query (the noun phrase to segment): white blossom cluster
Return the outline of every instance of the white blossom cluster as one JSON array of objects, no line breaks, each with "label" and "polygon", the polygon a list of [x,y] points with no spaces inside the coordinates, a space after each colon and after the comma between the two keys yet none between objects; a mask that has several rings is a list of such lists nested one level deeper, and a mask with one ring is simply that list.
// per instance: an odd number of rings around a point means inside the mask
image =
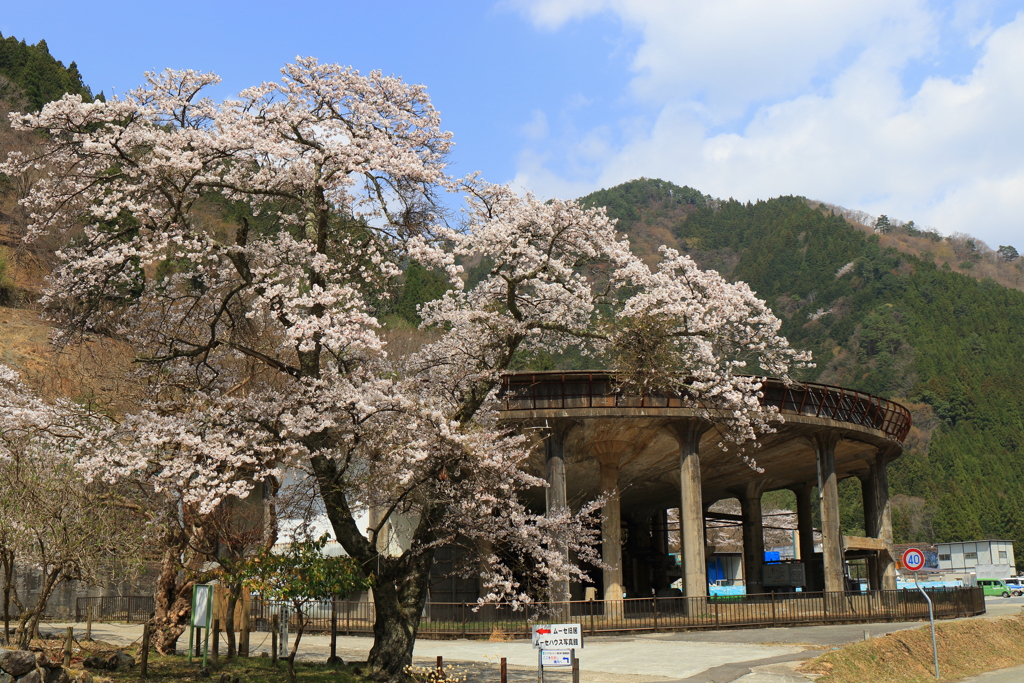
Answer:
[{"label": "white blossom cluster", "polygon": [[[528,445],[499,424],[492,401],[502,373],[536,354],[576,347],[623,372],[623,391],[676,393],[723,430],[724,440],[740,444],[769,429],[778,415],[759,406],[760,381],[742,374],[749,365],[780,377],[809,360],[778,335],[780,322],[745,284],[732,284],[669,249],[655,271],[634,256],[604,211],[561,200],[545,202],[471,176],[458,181],[445,174],[445,157],[452,143],[422,86],[301,58],[283,69],[283,79],[244,90],[238,99],[215,104],[202,93],[219,78],[187,70],[148,75],[147,85],[112,101],[88,103],[69,95],[34,114],[12,116],[16,129],[46,131],[39,157],[10,156],[0,171],[13,176],[31,169],[43,173],[24,202],[33,217],[30,237],[56,232],[65,244],[45,298],[47,309],[68,334],[96,331],[130,343],[150,392],[145,406],[84,440],[80,465],[85,474],[108,481],[139,478],[207,511],[289,466],[313,473],[339,542],[371,570],[380,526],[364,535],[356,526],[357,513],[368,507],[418,520],[412,550],[378,570],[395,580],[414,571],[424,550],[462,538],[503,549],[485,554],[492,599],[529,600],[529,583],[582,577],[566,550],[594,564],[596,503],[575,513],[534,514],[522,505],[520,491],[544,483],[523,471]],[[446,274],[452,288],[420,309],[424,327],[439,330],[438,338],[407,358],[389,358],[377,318],[410,259]],[[467,202],[461,225],[449,225],[437,197],[448,190],[464,193]],[[466,263],[485,263],[486,274],[469,284],[461,270]],[[529,557],[514,567],[508,557]]]}]

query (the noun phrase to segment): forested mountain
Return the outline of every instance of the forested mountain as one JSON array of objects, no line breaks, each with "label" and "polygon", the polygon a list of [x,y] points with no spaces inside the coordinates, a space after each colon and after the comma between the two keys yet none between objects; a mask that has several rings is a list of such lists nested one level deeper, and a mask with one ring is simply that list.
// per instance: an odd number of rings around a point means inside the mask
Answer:
[{"label": "forested mountain", "polygon": [[[13,37],[4,37],[0,33],[0,74],[9,82],[0,84],[0,97],[10,102],[24,98],[28,109],[34,111],[41,109],[45,103],[58,99],[66,93],[79,94],[88,101],[93,100],[91,90],[84,83],[74,61],[67,67],[51,56],[44,39],[34,45],[30,45]],[[12,84],[15,92],[11,91]]]},{"label": "forested mountain", "polygon": [[[747,281],[784,321],[784,332],[796,346],[813,349],[818,366],[802,378],[836,384],[899,400],[913,410],[915,425],[904,455],[893,464],[889,480],[895,497],[894,521],[897,541],[945,541],[980,538],[1015,539],[1018,555],[1024,557],[1024,292],[1000,285],[993,277],[976,277],[983,266],[1010,284],[1020,275],[1019,263],[999,256],[963,234],[945,238],[907,226],[890,227],[885,235],[871,234],[828,207],[794,196],[750,203],[713,200],[692,189],[657,180],[641,179],[584,197],[585,204],[606,206],[637,249],[666,242],[687,252],[702,266],[718,270],[730,278]],[[852,533],[863,525],[859,483],[849,480],[842,485],[844,526]],[[929,249],[914,248],[913,238],[923,242]]]}]

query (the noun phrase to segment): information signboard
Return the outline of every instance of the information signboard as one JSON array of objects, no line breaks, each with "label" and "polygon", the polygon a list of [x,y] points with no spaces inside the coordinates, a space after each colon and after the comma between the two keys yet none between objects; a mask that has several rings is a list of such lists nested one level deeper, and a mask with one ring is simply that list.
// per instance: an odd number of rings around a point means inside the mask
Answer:
[{"label": "information signboard", "polygon": [[193,586],[193,605],[191,626],[209,629],[212,618],[213,608],[214,586],[210,585],[201,584]]},{"label": "information signboard", "polygon": [[534,648],[545,649],[583,649],[583,632],[580,624],[576,624],[562,624],[534,625],[532,633],[532,641]]},{"label": "information signboard", "polygon": [[541,663],[543,667],[570,667],[572,664],[572,649],[556,649],[554,650],[541,650]]}]

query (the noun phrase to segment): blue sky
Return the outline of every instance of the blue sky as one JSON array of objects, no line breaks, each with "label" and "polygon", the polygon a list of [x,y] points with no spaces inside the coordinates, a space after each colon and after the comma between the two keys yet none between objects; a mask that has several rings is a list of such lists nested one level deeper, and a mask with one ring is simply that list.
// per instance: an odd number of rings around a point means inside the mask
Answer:
[{"label": "blue sky", "polygon": [[181,2],[173,4],[56,1],[31,9],[27,3],[10,4],[0,15],[0,32],[33,42],[45,38],[55,58],[76,63],[93,90],[124,91],[141,83],[143,71],[173,67],[214,71],[223,78],[220,97],[276,76],[281,65],[298,55],[392,73],[426,85],[456,141],[453,173],[481,170],[490,181],[514,182],[543,196],[574,196],[640,176],[661,177],[718,196],[749,200],[791,193],[980,237],[991,246],[1024,245],[1024,2],[891,0],[505,0],[501,2],[279,3],[254,2]]}]

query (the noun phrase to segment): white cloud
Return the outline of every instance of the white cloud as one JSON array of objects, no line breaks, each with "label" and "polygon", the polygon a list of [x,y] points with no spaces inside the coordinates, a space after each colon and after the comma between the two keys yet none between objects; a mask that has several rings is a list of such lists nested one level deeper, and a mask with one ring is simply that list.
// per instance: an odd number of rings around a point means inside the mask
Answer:
[{"label": "white cloud", "polygon": [[544,111],[536,109],[532,112],[531,117],[520,129],[521,134],[529,140],[534,141],[542,140],[548,136],[548,126],[547,117]]},{"label": "white cloud", "polygon": [[936,37],[935,16],[918,0],[777,0],[769,3],[762,0],[601,0],[583,3],[572,0],[541,0],[521,3],[537,26],[553,29],[570,20],[605,11],[613,12],[642,35],[642,43],[633,57],[631,67],[637,74],[632,83],[634,95],[653,102],[668,103],[684,97],[708,102],[708,113],[718,116],[741,114],[750,103],[800,93],[854,53],[871,46],[879,58],[898,64],[929,49]]},{"label": "white cloud", "polygon": [[[911,1],[840,3],[731,1],[686,3],[606,1],[602,4],[541,0],[526,7],[536,24],[552,29],[597,8],[613,12],[640,28],[644,39],[633,58],[635,107],[654,109],[643,129],[608,129],[580,134],[558,149],[546,149],[543,162],[524,154],[517,180],[540,194],[552,195],[547,185],[577,186],[585,179],[591,189],[641,176],[660,177],[691,185],[716,195],[750,199],[786,194],[798,194],[937,227],[944,232],[967,231],[992,244],[1024,243],[1024,128],[1019,124],[1024,108],[1024,14],[992,30],[984,2],[962,2],[947,24],[939,25],[942,12]],[[936,57],[940,31],[953,31],[964,46],[985,32],[973,70],[961,77],[930,76],[913,92],[905,91],[905,70],[920,67],[919,56]]]}]

